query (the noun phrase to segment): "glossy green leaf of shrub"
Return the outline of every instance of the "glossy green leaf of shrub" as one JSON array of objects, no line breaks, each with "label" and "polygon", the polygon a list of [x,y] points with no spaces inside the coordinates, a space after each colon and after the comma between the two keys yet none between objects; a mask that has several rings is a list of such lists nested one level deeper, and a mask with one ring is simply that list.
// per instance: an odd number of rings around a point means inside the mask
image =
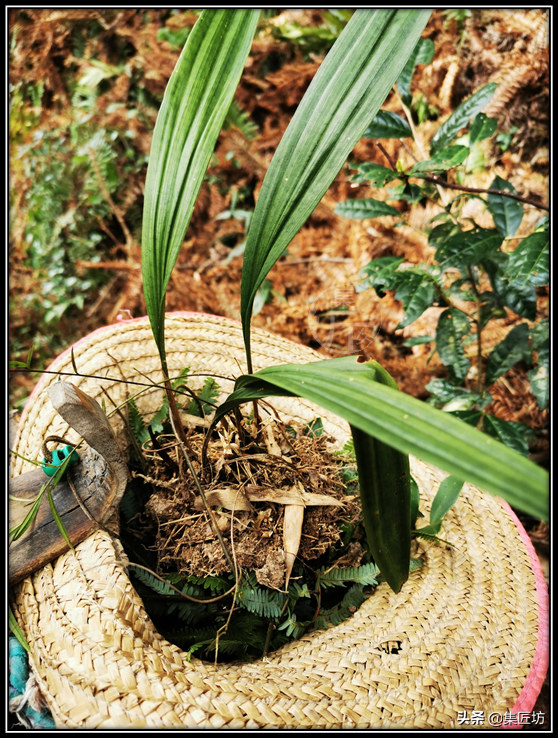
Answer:
[{"label": "glossy green leaf of shrub", "polygon": [[527,323],[521,323],[513,328],[502,341],[495,346],[488,358],[485,370],[485,381],[487,386],[493,384],[498,378],[504,374],[519,361],[524,358],[528,348],[529,332],[529,328]]},{"label": "glossy green leaf of shrub", "polygon": [[504,305],[521,317],[534,321],[536,317],[536,310],[537,304],[535,288],[532,284],[511,281],[506,274],[509,255],[498,251],[491,252],[487,249],[482,259],[481,264],[488,274],[494,292]]},{"label": "glossy green leaf of shrub", "polygon": [[477,263],[499,248],[503,240],[502,236],[496,229],[484,229],[479,227],[470,231],[458,233],[442,241],[436,252],[436,259],[443,269],[450,267],[461,267]]},{"label": "glossy green leaf of shrub", "polygon": [[381,187],[387,183],[400,178],[401,174],[381,165],[373,163],[366,163],[359,165],[355,165],[359,173],[351,177],[353,182],[369,182],[371,186],[377,187]]},{"label": "glossy green leaf of shrub", "polygon": [[165,369],[164,327],[165,292],[191,217],[196,199],[222,126],[230,106],[250,49],[259,14],[253,10],[209,10],[202,12],[190,34],[167,86],[155,127],[146,182],[142,237],[142,270],[146,305],[155,340]]},{"label": "glossy green leaf of shrub", "polygon": [[435,288],[432,278],[426,273],[418,269],[409,269],[402,272],[396,272],[394,276],[400,275],[400,279],[394,299],[401,300],[406,313],[404,317],[397,327],[399,329],[407,326],[421,316],[427,308],[431,306],[436,295]]},{"label": "glossy green leaf of shrub", "polygon": [[402,138],[412,137],[412,132],[410,127],[406,120],[400,116],[389,111],[380,110],[375,117],[364,133],[363,138],[379,139]]},{"label": "glossy green leaf of shrub", "polygon": [[434,173],[446,171],[464,162],[469,153],[469,148],[461,145],[454,145],[446,148],[440,151],[428,160],[417,163],[408,172],[409,176],[421,172],[429,171]]},{"label": "glossy green leaf of shrub", "polygon": [[475,118],[470,128],[469,135],[469,141],[471,146],[476,143],[491,137],[496,131],[498,121],[494,118],[489,118],[483,113],[479,113]]},{"label": "glossy green leaf of shrub", "polygon": [[249,369],[251,365],[250,344],[250,323],[253,301],[261,283],[319,202],[385,99],[415,46],[432,11],[412,10],[357,10],[322,63],[290,123],[279,145],[264,179],[248,235],[244,258],[241,288],[241,315]]},{"label": "glossy green leaf of shrub", "polygon": [[356,357],[343,357],[301,365],[282,365],[266,368],[252,375],[244,375],[236,381],[235,390],[216,412],[214,423],[231,410],[245,402],[270,396],[300,396],[312,401],[343,418],[353,426],[404,453],[409,453],[487,491],[500,496],[511,504],[541,519],[548,520],[548,473],[500,443],[449,414],[440,411],[419,400],[375,381],[375,371],[366,364],[358,364]]},{"label": "glossy green leaf of shrub", "polygon": [[410,92],[410,86],[415,69],[418,64],[428,64],[432,61],[434,53],[434,43],[429,39],[420,39],[413,50],[406,63],[397,81],[397,88],[405,105],[410,106],[412,101],[412,96]]},{"label": "glossy green leaf of shrub", "polygon": [[[488,208],[493,217],[496,227],[504,237],[514,236],[522,220],[524,211],[523,205],[519,202],[511,198],[493,194],[488,194]],[[509,192],[514,194],[518,194],[512,184],[497,176],[490,185],[489,189]]]},{"label": "glossy green leaf of shrub", "polygon": [[539,365],[528,372],[529,382],[530,380],[530,388],[537,401],[538,406],[542,409],[545,409],[549,403],[549,368],[548,364],[544,364],[539,361]]},{"label": "glossy green leaf of shrub", "polygon": [[510,255],[504,274],[516,286],[522,286],[529,284],[536,286],[542,286],[548,284],[549,278],[549,236],[548,231],[537,231],[524,238]]},{"label": "glossy green leaf of shrub", "polygon": [[436,349],[443,364],[448,367],[452,376],[455,380],[462,381],[467,374],[471,362],[465,355],[463,339],[470,332],[470,323],[466,314],[456,308],[448,308],[439,316],[436,334]]},{"label": "glossy green leaf of shrub", "polygon": [[483,421],[483,428],[486,433],[504,443],[510,448],[525,457],[529,455],[528,441],[525,433],[531,429],[523,423],[514,421],[508,421],[497,418],[491,415],[485,414]]},{"label": "glossy green leaf of shrub", "polygon": [[491,100],[498,85],[495,83],[489,83],[483,87],[458,106],[445,123],[443,123],[432,138],[430,146],[431,154],[433,154],[448,146],[457,135],[461,129],[469,125],[470,120],[478,114]]},{"label": "glossy green leaf of shrub", "polygon": [[363,219],[387,216],[399,216],[397,209],[380,200],[367,198],[358,200],[354,199],[338,203],[334,211],[336,215],[352,219]]}]

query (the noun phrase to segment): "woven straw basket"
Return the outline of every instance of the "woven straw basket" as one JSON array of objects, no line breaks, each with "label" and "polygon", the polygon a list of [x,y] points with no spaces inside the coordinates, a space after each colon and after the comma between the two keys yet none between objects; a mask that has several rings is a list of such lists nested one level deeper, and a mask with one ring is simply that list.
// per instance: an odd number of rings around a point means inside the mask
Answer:
[{"label": "woven straw basket", "polygon": [[[121,545],[101,530],[15,587],[15,614],[31,647],[30,663],[58,726],[68,728],[423,728],[458,727],[458,713],[483,710],[487,719],[493,713],[532,711],[548,667],[548,595],[538,560],[526,533],[507,504],[466,484],[442,531],[454,548],[420,541],[419,554],[425,562],[396,595],[383,583],[348,622],[304,637],[256,663],[210,664],[188,656],[157,633],[126,573]],[[233,378],[246,369],[240,324],[207,315],[175,313],[166,317],[167,353],[171,374],[188,365],[193,373],[213,373]],[[139,373],[160,381],[158,358],[147,319],[142,318],[99,329],[72,347],[79,373],[145,381]],[[53,410],[44,389],[58,378],[44,374],[22,414],[15,450],[34,459],[45,434],[76,436]],[[315,352],[259,330],[253,330],[254,369],[286,362],[309,362],[320,358]],[[343,444],[349,429],[342,421],[307,402],[278,398],[273,404],[285,418],[306,420],[321,416],[327,432]],[[423,512],[428,512],[433,494],[444,474],[413,458],[410,467],[420,487]],[[101,402],[103,385],[116,403],[126,398],[126,387],[120,383],[75,376],[68,379]],[[136,399],[141,413],[154,412],[163,398],[160,390],[152,390]],[[73,372],[69,350],[56,359],[49,370]],[[17,457],[11,474],[21,474],[31,467]],[[225,393],[230,391],[234,382],[219,381]],[[117,415],[113,417],[117,434],[121,429]]]}]

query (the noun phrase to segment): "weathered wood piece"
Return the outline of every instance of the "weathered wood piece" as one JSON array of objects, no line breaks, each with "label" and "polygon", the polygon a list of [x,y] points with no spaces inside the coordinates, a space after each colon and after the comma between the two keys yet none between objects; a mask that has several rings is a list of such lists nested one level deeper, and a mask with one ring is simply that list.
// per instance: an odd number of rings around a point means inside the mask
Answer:
[{"label": "weathered wood piece", "polygon": [[[90,448],[80,452],[80,461],[70,465],[66,474],[52,492],[55,507],[63,522],[72,545],[77,545],[107,520],[117,507],[125,490],[128,478],[128,469],[108,420],[97,402],[69,382],[58,382],[47,389],[52,404],[65,421],[86,441]],[[67,551],[68,547],[53,517],[45,494],[34,521],[23,536],[9,545],[9,582],[11,586]],[[10,480],[9,490],[12,497],[19,499],[9,501],[9,521],[10,529],[23,521],[29,510],[29,505],[22,501],[35,499],[41,488],[50,478],[39,469]],[[77,500],[68,480],[68,475],[81,502]]]}]

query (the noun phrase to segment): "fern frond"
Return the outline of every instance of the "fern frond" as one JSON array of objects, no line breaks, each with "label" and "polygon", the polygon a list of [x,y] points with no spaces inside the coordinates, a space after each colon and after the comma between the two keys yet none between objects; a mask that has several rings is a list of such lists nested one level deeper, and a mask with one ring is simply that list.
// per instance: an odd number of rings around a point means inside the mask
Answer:
[{"label": "fern frond", "polygon": [[245,587],[241,589],[237,595],[237,602],[240,606],[253,613],[261,617],[270,618],[276,618],[280,617],[283,598],[280,593],[258,588]]},{"label": "fern frond", "polygon": [[201,402],[201,406],[204,415],[212,412],[214,404],[218,398],[221,390],[219,385],[213,377],[207,377],[204,382],[204,384],[198,396],[200,403],[196,402],[195,400],[191,400],[188,406],[187,411],[190,415],[194,415],[200,417],[200,409],[199,405]]},{"label": "fern frond", "polygon": [[194,625],[201,621],[207,614],[207,606],[201,603],[187,602],[182,601],[182,602],[171,603],[167,611],[169,615],[176,610],[176,613],[181,620]]},{"label": "fern frond", "polygon": [[173,390],[177,390],[187,386],[187,380],[190,369],[190,367],[185,367],[180,370],[178,375],[171,381],[171,385]]},{"label": "fern frond", "polygon": [[233,100],[226,116],[224,125],[225,129],[232,127],[234,127],[241,131],[244,136],[248,139],[254,139],[258,133],[258,127],[250,118],[248,113],[242,109],[238,103],[234,100]]},{"label": "fern frond", "polygon": [[204,628],[200,628],[194,629],[187,625],[182,628],[175,630],[170,630],[166,632],[165,637],[173,643],[181,648],[189,648],[194,645],[198,646],[209,645],[215,637],[215,626],[208,626]]},{"label": "fern frond", "polygon": [[141,415],[133,398],[128,401],[128,418],[131,430],[139,446],[141,447],[142,443],[146,440],[144,436],[147,432],[145,423]]},{"label": "fern frond", "polygon": [[231,579],[223,577],[215,576],[200,577],[193,575],[191,575],[186,578],[187,582],[201,586],[205,589],[210,589],[212,593],[217,593],[225,591],[231,588]]},{"label": "fern frond", "polygon": [[345,582],[352,581],[362,585],[368,585],[377,586],[377,578],[380,572],[373,562],[355,568],[343,569],[334,569],[324,570],[325,566],[318,570],[318,579],[317,583],[324,587],[345,586]]},{"label": "fern frond", "polygon": [[144,503],[138,492],[133,486],[129,486],[126,490],[119,504],[119,508],[125,519],[129,521],[136,515],[144,509]]},{"label": "fern frond", "polygon": [[142,569],[136,568],[132,562],[127,566],[132,569],[135,576],[144,584],[159,594],[166,595],[174,595],[176,594],[170,586],[162,582],[150,573]]},{"label": "fern frond", "polygon": [[449,546],[453,548],[455,546],[449,542],[434,535],[425,533],[421,533],[420,529],[411,532],[418,538],[443,544]]},{"label": "fern frond", "polygon": [[363,592],[363,584],[354,584],[347,592],[340,603],[331,608],[321,611],[318,617],[313,624],[313,629],[327,628],[328,624],[337,625],[351,617],[355,609],[358,609],[366,599],[366,595]]},{"label": "fern frond", "polygon": [[163,430],[162,423],[169,418],[169,411],[168,400],[166,395],[163,400],[162,404],[160,408],[154,415],[151,419],[149,423],[155,433],[159,433]]},{"label": "fern frond", "polygon": [[313,629],[327,628],[329,624],[336,626],[353,615],[354,610],[359,608],[366,599],[366,597],[363,592],[363,586],[359,584],[355,584],[346,593],[342,601],[333,607],[321,611],[318,617],[313,624]]}]

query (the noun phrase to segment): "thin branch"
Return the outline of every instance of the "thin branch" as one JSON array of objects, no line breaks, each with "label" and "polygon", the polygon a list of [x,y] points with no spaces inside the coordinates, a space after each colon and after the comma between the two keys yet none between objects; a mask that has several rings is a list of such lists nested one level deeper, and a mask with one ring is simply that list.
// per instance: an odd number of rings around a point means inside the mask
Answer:
[{"label": "thin branch", "polygon": [[477,317],[475,320],[477,327],[477,390],[481,395],[484,392],[483,385],[482,348],[481,338],[482,334],[482,302],[473,273],[472,267],[468,264],[467,270],[477,305]]},{"label": "thin branch", "polygon": [[409,176],[428,181],[445,188],[466,192],[478,194],[492,194],[510,198],[526,204],[531,205],[539,209],[549,212],[549,207],[541,203],[525,197],[506,191],[469,187],[446,182],[434,177],[417,174],[413,174]]},{"label": "thin branch", "polygon": [[[413,121],[411,111],[403,101],[398,90],[394,87],[395,94],[402,107],[412,132],[414,142],[423,160],[429,159],[419,138],[418,133]],[[437,188],[440,199],[445,209],[447,204],[447,200],[444,192],[438,186]]]},{"label": "thin branch", "polygon": [[287,259],[282,263],[285,265],[290,265],[308,263],[353,263],[353,258],[335,257],[309,257],[311,258],[291,259]]},{"label": "thin branch", "polygon": [[395,171],[396,169],[396,164],[392,158],[381,143],[379,141],[375,141],[376,145],[380,150],[389,163],[391,168]]}]

